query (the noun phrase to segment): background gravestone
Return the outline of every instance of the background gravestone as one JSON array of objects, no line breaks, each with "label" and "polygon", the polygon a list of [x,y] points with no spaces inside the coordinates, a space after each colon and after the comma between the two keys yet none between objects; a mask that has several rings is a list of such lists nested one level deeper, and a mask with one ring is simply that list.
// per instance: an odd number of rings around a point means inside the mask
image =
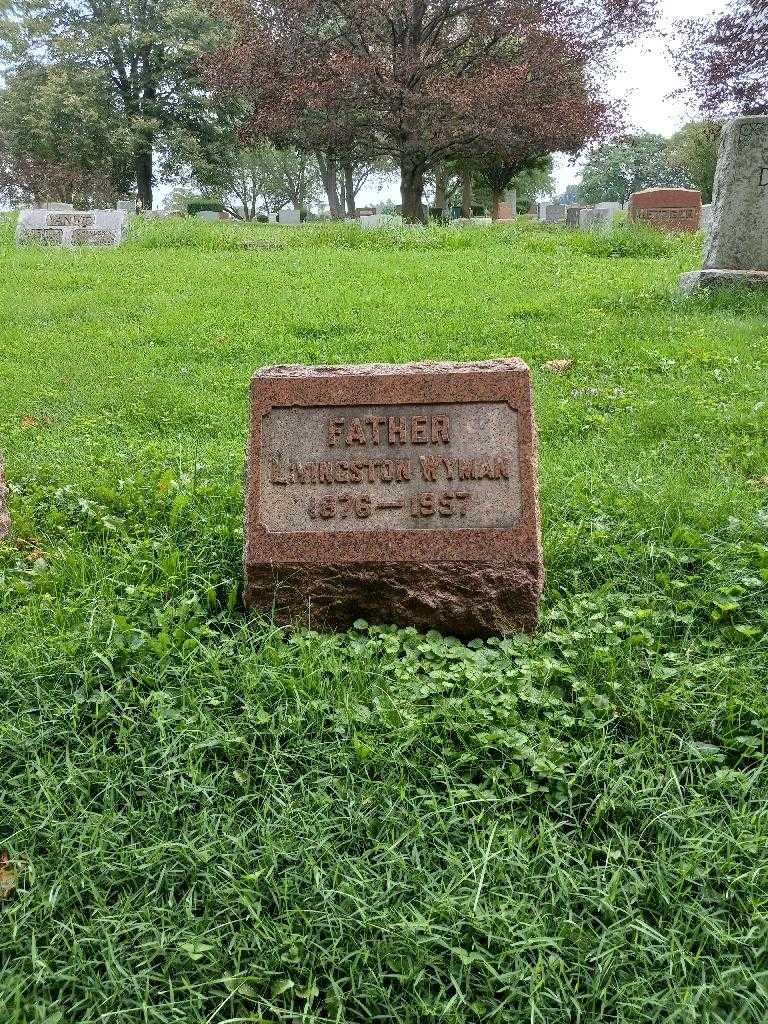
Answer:
[{"label": "background gravestone", "polygon": [[681,188],[660,188],[645,190],[631,194],[629,205],[629,220],[644,222],[657,229],[677,233],[694,232],[699,229],[702,203],[700,191]]},{"label": "background gravestone", "polygon": [[558,204],[547,205],[545,210],[544,219],[547,224],[561,224],[566,222],[567,209],[564,205]]},{"label": "background gravestone", "polygon": [[744,284],[751,287],[768,288],[768,116],[753,115],[734,118],[722,130],[714,188],[711,218],[701,271],[682,275],[679,281],[684,291],[690,291],[701,286],[713,288],[735,284]]},{"label": "background gravestone", "polygon": [[620,203],[601,203],[594,207],[581,208],[578,213],[578,226],[585,230],[596,229],[606,231],[610,230],[613,224],[614,214],[622,209]]},{"label": "background gravestone", "polygon": [[485,637],[535,627],[543,581],[537,490],[537,449],[528,367],[516,358],[483,362],[309,367],[281,366],[263,368],[252,380],[245,542],[246,604],[276,616],[278,622],[347,629],[357,618],[437,630],[464,637]]},{"label": "background gravestone", "polygon": [[19,212],[15,235],[17,244],[33,243],[57,246],[115,246],[121,243],[127,230],[128,214],[123,210],[59,211],[43,209],[24,209]]}]

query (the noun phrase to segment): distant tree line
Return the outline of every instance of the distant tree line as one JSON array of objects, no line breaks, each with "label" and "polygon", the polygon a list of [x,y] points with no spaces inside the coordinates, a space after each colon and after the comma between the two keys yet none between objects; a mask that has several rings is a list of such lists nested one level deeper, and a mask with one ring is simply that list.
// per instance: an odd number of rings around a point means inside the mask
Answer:
[{"label": "distant tree line", "polygon": [[316,154],[332,217],[342,215],[336,185],[352,166],[389,158],[399,169],[402,212],[410,222],[424,219],[424,186],[432,175],[440,199],[443,181],[453,166],[462,166],[465,181],[477,176],[487,184],[493,207],[512,181],[556,150],[575,153],[586,144],[604,138],[616,127],[618,113],[600,87],[601,75],[615,49],[652,24],[656,0],[377,0],[213,0],[217,12],[230,27],[230,34],[206,61],[208,82],[219,97],[243,104],[245,115],[239,127],[241,138],[261,138]]},{"label": "distant tree line", "polygon": [[703,202],[711,202],[721,126],[716,121],[690,122],[668,140],[660,135],[645,133],[626,136],[612,143],[599,147],[589,156],[583,170],[580,184],[573,186],[572,200],[587,203],[610,201],[626,204],[632,193],[646,188],[659,187],[686,187],[701,190]]},{"label": "distant tree line", "polygon": [[667,142],[654,135],[620,136],[620,111],[605,99],[604,81],[614,52],[653,24],[657,0],[296,0],[119,0],[25,0],[24,5],[0,5],[0,199],[14,204],[57,199],[93,206],[135,193],[144,207],[152,207],[157,174],[190,190],[218,196],[235,215],[248,219],[260,212],[324,202],[332,218],[354,215],[360,188],[372,173],[400,173],[402,211],[413,221],[425,217],[425,193],[434,207],[460,206],[468,212],[477,200],[494,211],[510,185],[527,199],[548,182],[548,154],[592,148],[578,196],[583,200],[625,199],[632,190],[652,184],[693,184],[709,199],[720,122],[729,115],[768,112],[768,17],[763,0],[732,0],[721,15],[680,20],[670,48],[700,117]]}]

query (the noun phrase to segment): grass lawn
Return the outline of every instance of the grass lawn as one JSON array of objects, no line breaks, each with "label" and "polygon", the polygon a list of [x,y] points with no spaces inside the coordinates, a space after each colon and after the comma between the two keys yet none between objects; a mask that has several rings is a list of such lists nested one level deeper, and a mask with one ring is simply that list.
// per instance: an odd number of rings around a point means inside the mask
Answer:
[{"label": "grass lawn", "polygon": [[[677,274],[700,261],[700,241],[620,230],[609,236],[534,227],[365,233],[348,227],[281,228],[148,221],[119,249],[76,252],[14,247],[9,220],[0,229],[0,438],[11,486],[12,536],[0,548],[0,848],[0,1020],[7,1024],[233,1024],[247,1021],[544,1024],[765,1022],[768,1017],[768,640],[768,299],[746,294],[684,299],[675,292]],[[243,463],[249,376],[264,363],[479,359],[518,355],[531,365],[541,450],[541,493],[547,581],[539,634],[465,646],[436,634],[363,627],[343,637],[281,632],[266,622],[248,624],[239,605]],[[541,368],[552,359],[573,359],[565,373]],[[244,252],[245,235],[263,247]]]}]

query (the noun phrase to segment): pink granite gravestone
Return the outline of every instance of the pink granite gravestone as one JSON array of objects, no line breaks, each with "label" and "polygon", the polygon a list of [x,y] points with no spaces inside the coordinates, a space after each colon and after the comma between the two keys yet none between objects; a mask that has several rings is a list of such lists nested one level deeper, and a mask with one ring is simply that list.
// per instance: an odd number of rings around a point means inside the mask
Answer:
[{"label": "pink granite gravestone", "polygon": [[246,604],[275,616],[278,622],[344,629],[361,617],[372,623],[396,623],[468,637],[486,637],[535,627],[543,581],[537,488],[537,446],[528,367],[516,358],[474,363],[375,364],[354,366],[273,366],[259,371],[252,380],[245,541]]}]

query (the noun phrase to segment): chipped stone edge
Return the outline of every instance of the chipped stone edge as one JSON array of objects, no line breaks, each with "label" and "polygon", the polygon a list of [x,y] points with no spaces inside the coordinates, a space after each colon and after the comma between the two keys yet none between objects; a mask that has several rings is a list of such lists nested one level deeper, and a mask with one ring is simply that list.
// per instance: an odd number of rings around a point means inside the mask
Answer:
[{"label": "chipped stone edge", "polygon": [[681,274],[679,278],[679,286],[683,293],[687,295],[693,294],[703,289],[714,291],[735,287],[746,288],[753,290],[768,290],[768,271],[747,271],[711,269],[697,271]]}]

